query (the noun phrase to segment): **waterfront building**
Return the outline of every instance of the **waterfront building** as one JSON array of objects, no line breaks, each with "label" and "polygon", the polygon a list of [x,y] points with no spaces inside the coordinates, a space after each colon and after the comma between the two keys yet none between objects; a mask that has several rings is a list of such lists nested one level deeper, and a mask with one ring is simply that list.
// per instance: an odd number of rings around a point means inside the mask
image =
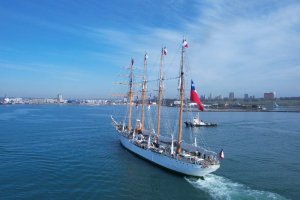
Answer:
[{"label": "waterfront building", "polygon": [[58,94],[57,99],[57,103],[64,103],[64,101],[62,95],[63,94]]},{"label": "waterfront building", "polygon": [[229,95],[229,100],[234,100],[234,92],[230,92]]},{"label": "waterfront building", "polygon": [[10,101],[10,99],[6,97],[3,99],[3,104],[8,104]]},{"label": "waterfront building", "polygon": [[212,94],[211,92],[208,98],[208,100],[212,100]]},{"label": "waterfront building", "polygon": [[276,98],[276,93],[274,92],[266,92],[268,93],[264,93],[264,99],[267,100],[272,100]]},{"label": "waterfront building", "polygon": [[223,98],[223,96],[221,95],[219,95],[215,97],[215,100],[222,100]]},{"label": "waterfront building", "polygon": [[255,96],[253,95],[249,97],[251,100],[255,100]]}]

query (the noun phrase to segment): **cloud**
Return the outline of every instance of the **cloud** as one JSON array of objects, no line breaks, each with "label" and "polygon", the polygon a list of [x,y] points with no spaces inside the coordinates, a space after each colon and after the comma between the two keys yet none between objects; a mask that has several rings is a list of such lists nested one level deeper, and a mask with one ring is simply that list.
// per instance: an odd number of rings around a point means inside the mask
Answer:
[{"label": "cloud", "polygon": [[[300,77],[300,60],[299,56],[300,48],[300,4],[296,2],[284,4],[271,1],[267,3],[258,1],[249,2],[239,1],[230,2],[226,1],[210,1],[198,6],[198,15],[195,20],[188,22],[184,19],[177,22],[182,24],[182,30],[147,27],[141,26],[132,31],[121,31],[114,29],[97,29],[98,36],[111,45],[123,52],[122,60],[129,59],[129,55],[142,57],[145,50],[149,51],[150,61],[152,55],[159,60],[159,50],[162,45],[168,45],[170,54],[166,62],[170,65],[179,65],[175,56],[179,57],[180,42],[185,32],[190,44],[188,51],[188,63],[194,78],[201,83],[202,92],[226,95],[231,91],[236,91],[240,96],[244,93],[251,93],[262,97],[262,93],[271,90],[275,90],[280,94],[288,96],[299,95],[300,91],[295,77]],[[178,72],[178,68],[171,67],[167,74],[173,76]],[[158,62],[151,63],[157,66]]]},{"label": "cloud", "polygon": [[20,64],[16,64],[4,62],[0,62],[0,69],[6,69],[10,70],[27,72],[32,73],[36,73],[40,75],[37,77],[44,76],[50,77],[53,79],[60,79],[66,81],[79,81],[85,78],[88,74],[86,72],[84,73],[81,69],[80,71],[76,71],[73,69],[69,69],[69,70],[64,66],[53,65],[45,64],[34,64],[30,63]]},{"label": "cloud", "polygon": [[[209,10],[199,19],[199,27],[203,24],[211,28],[205,28],[206,35],[205,39],[197,43],[198,59],[194,59],[193,64],[198,63],[204,67],[205,71],[209,71],[209,77],[204,73],[204,79],[208,87],[215,88],[216,92],[222,93],[221,89],[216,89],[218,84],[219,85],[233,91],[237,89],[239,85],[241,86],[240,93],[250,91],[258,91],[262,95],[260,87],[265,91],[271,89],[267,80],[272,80],[273,89],[279,90],[283,94],[290,95],[294,92],[300,93],[296,83],[292,84],[288,81],[291,77],[289,71],[292,67],[299,76],[299,47],[300,41],[299,36],[300,8],[300,4],[295,4],[291,5],[286,5],[270,11],[262,13],[254,11],[248,16],[239,14],[235,15],[235,10],[243,6],[238,5],[234,8],[221,5],[221,9],[217,9],[213,11]],[[204,32],[202,28],[192,26],[191,33]],[[287,83],[290,87],[289,91],[285,91]],[[280,74],[285,74],[288,76],[277,76]],[[198,38],[192,33],[193,38]],[[198,73],[200,76],[201,72],[199,69]],[[213,71],[217,72],[213,76]]]},{"label": "cloud", "polygon": [[[21,71],[28,71],[46,75],[57,79],[77,81],[86,81],[92,77],[96,80],[96,73],[105,73],[106,77],[101,78],[106,81],[110,79],[114,82],[113,74],[121,67],[128,65],[133,56],[137,67],[142,67],[144,54],[146,50],[149,56],[148,70],[149,74],[149,79],[153,80],[157,78],[160,59],[160,51],[163,46],[167,46],[169,54],[164,60],[165,65],[164,69],[166,78],[178,76],[181,42],[183,35],[188,39],[189,46],[185,60],[189,69],[187,83],[191,77],[197,84],[197,89],[201,93],[227,96],[228,92],[234,91],[240,96],[244,93],[262,96],[263,92],[274,90],[281,96],[299,96],[300,92],[298,77],[300,77],[300,60],[299,56],[300,48],[300,4],[296,1],[245,1],[239,0],[227,1],[223,0],[194,2],[181,0],[163,2],[158,7],[151,1],[146,2],[146,11],[141,11],[140,7],[144,3],[133,3],[134,14],[124,14],[125,7],[118,7],[107,15],[95,14],[99,19],[106,19],[100,23],[95,23],[95,17],[92,13],[93,19],[76,16],[72,9],[81,7],[90,8],[87,4],[77,3],[69,5],[60,5],[60,9],[56,10],[40,4],[33,3],[35,10],[48,13],[47,17],[38,17],[34,14],[28,14],[25,9],[20,12],[12,12],[3,8],[5,16],[19,22],[36,26],[56,34],[72,41],[59,48],[47,49],[47,42],[43,54],[52,58],[47,60],[52,63],[57,62],[57,66],[44,63],[34,64],[22,61],[18,64],[13,61],[6,63],[5,59],[0,60],[0,68],[8,68]],[[168,96],[175,96],[176,90],[167,89],[167,87],[177,88],[177,82],[173,80],[172,83],[166,82],[166,91]],[[1,48],[2,53],[15,51],[19,54],[18,49],[11,49],[7,46]],[[70,66],[75,62],[79,66]],[[157,14],[143,14],[152,12]],[[97,6],[103,6],[100,2]],[[58,64],[63,60],[64,64]],[[138,19],[145,17],[145,20]],[[59,12],[65,10],[69,12]],[[117,23],[112,23],[115,19]],[[58,11],[58,15],[54,14]]]}]

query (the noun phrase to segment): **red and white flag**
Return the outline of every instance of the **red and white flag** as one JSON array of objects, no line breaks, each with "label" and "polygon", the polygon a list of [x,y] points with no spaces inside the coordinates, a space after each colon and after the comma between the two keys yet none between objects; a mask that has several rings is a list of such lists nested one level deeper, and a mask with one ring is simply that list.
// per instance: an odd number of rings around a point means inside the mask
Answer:
[{"label": "red and white flag", "polygon": [[188,44],[186,40],[187,39],[183,39],[183,41],[182,45],[184,48],[188,48]]},{"label": "red and white flag", "polygon": [[193,80],[191,80],[191,89],[190,100],[196,103],[197,103],[199,110],[204,111],[204,107],[201,101],[195,88]]},{"label": "red and white flag", "polygon": [[220,152],[220,156],[219,154],[220,158],[220,159],[224,159],[224,153],[223,148]]},{"label": "red and white flag", "polygon": [[167,48],[165,46],[162,50],[162,54],[165,55],[167,55],[168,51],[167,53]]}]

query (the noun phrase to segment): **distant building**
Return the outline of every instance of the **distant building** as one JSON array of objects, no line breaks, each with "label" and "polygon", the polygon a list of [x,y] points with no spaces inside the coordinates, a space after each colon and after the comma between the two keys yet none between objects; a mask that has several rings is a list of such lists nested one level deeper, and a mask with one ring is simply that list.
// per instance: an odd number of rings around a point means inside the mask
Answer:
[{"label": "distant building", "polygon": [[222,100],[223,98],[223,96],[221,95],[219,95],[215,97],[215,100]]},{"label": "distant building", "polygon": [[64,103],[64,101],[62,95],[63,94],[58,94],[57,99],[57,103]]},{"label": "distant building", "polygon": [[269,93],[264,93],[264,99],[267,100],[272,100],[276,98],[276,93],[274,92],[267,92]]},{"label": "distant building", "polygon": [[7,104],[10,103],[10,99],[6,97],[3,99],[3,104]]},{"label": "distant building", "polygon": [[248,100],[249,99],[249,95],[248,94],[244,94],[244,100]]},{"label": "distant building", "polygon": [[14,104],[23,104],[24,103],[22,98],[17,97],[15,98],[11,98],[9,102],[9,103]]},{"label": "distant building", "polygon": [[173,102],[174,107],[175,106],[179,106],[180,105],[180,101],[177,100]]},{"label": "distant building", "polygon": [[229,100],[234,100],[234,92],[230,92],[229,95]]}]

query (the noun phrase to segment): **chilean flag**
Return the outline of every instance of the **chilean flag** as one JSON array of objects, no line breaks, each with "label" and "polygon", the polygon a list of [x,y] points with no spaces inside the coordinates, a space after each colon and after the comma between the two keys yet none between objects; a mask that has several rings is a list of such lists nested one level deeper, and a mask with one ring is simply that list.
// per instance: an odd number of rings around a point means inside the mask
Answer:
[{"label": "chilean flag", "polygon": [[204,107],[199,97],[195,88],[193,80],[191,80],[191,89],[190,100],[196,103],[197,103],[199,110],[204,111]]}]

